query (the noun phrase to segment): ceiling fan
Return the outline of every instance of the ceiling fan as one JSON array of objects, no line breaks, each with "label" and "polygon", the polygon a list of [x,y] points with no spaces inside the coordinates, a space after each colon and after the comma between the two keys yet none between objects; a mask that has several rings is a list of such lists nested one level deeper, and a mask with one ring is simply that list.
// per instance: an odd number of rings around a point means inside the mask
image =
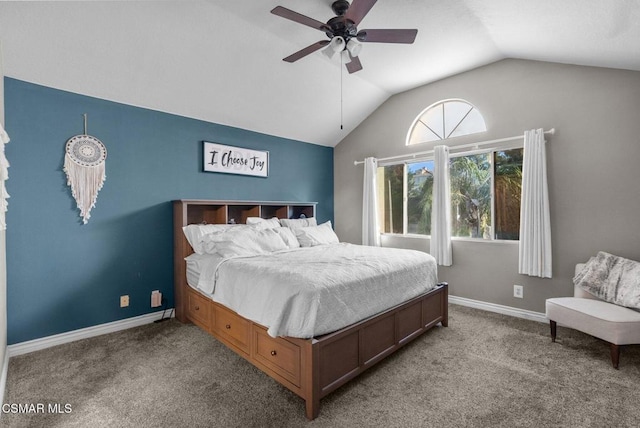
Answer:
[{"label": "ceiling fan", "polygon": [[325,53],[330,57],[334,54],[339,52],[346,58],[351,60],[345,64],[349,73],[355,73],[363,68],[358,56],[363,43],[399,43],[410,44],[414,42],[417,34],[417,29],[370,29],[358,30],[357,27],[376,2],[378,0],[353,0],[351,4],[345,0],[338,0],[333,2],[331,7],[336,16],[324,23],[281,6],[276,7],[270,12],[276,15],[324,32],[330,40],[322,40],[304,48],[283,59],[284,61],[292,63],[326,46]]}]

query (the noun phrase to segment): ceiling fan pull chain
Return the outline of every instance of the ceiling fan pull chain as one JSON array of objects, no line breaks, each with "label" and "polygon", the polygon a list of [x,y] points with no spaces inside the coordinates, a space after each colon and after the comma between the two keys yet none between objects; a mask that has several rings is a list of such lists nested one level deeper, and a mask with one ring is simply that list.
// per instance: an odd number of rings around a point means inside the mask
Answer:
[{"label": "ceiling fan pull chain", "polygon": [[343,56],[341,53],[340,57],[340,61],[341,63],[339,68],[340,70],[340,128],[342,131],[343,127],[343,64]]}]

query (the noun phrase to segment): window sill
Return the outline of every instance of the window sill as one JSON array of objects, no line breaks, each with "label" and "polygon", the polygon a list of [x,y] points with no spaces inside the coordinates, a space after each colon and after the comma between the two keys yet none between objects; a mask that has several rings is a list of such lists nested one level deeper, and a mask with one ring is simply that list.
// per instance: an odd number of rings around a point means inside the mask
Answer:
[{"label": "window sill", "polygon": [[[451,237],[453,242],[462,242],[485,243],[490,243],[508,245],[515,245],[519,244],[519,240],[506,240],[498,239],[490,240],[477,238],[455,237]],[[382,236],[393,238],[411,239],[430,240],[430,235],[410,234],[384,233],[379,234]]]}]

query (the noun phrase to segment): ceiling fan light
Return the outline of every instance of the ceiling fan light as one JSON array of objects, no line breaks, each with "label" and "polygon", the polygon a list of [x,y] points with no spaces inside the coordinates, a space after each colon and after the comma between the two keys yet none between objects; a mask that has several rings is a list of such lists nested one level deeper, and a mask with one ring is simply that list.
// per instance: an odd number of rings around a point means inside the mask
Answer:
[{"label": "ceiling fan light", "polygon": [[344,38],[341,36],[335,36],[337,37],[333,37],[329,45],[333,50],[336,53],[341,51],[344,50],[345,44]]},{"label": "ceiling fan light", "polygon": [[351,38],[348,42],[346,46],[347,51],[348,50],[352,57],[354,57],[358,56],[362,48],[362,44],[356,39],[355,38]]},{"label": "ceiling fan light", "polygon": [[331,40],[328,46],[322,51],[327,57],[332,58],[337,53],[344,50],[345,46],[345,42],[343,37],[339,36],[334,36]]}]

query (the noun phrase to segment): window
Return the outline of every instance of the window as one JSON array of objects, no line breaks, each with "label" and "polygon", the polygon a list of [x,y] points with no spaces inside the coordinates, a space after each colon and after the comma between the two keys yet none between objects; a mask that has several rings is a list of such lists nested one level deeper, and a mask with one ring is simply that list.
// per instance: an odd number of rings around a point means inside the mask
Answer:
[{"label": "window", "polygon": [[491,167],[490,154],[479,154],[452,158],[450,162],[451,198],[452,236],[490,239],[491,229]]},{"label": "window", "polygon": [[407,166],[407,233],[430,235],[433,180],[433,171],[434,165],[433,161],[408,163]]},{"label": "window", "polygon": [[385,233],[393,233],[400,234],[404,233],[404,205],[403,201],[404,193],[404,186],[405,166],[403,163],[384,167],[379,167],[377,177],[378,189],[379,221],[381,231]]},{"label": "window", "polygon": [[495,221],[496,239],[502,239],[515,240],[519,239],[520,219],[520,209],[522,181],[523,148],[494,152],[494,160],[495,214]]},{"label": "window", "polygon": [[472,105],[465,100],[457,99],[440,101],[430,106],[421,113],[414,121],[409,131],[407,138],[407,145],[444,140],[450,138],[487,131],[484,119],[478,110]]},{"label": "window", "polygon": [[[451,194],[452,236],[490,240],[494,239],[519,240],[520,196],[521,191],[523,148],[516,148],[507,150],[497,150],[479,153],[451,155],[450,162]],[[385,233],[430,235],[431,211],[433,180],[433,160],[428,159],[420,161],[378,167],[379,205],[379,213],[381,221],[381,230]]]},{"label": "window", "polygon": [[405,233],[416,234],[430,235],[431,209],[434,161],[428,161],[393,165],[378,168],[378,188],[379,214],[381,229],[384,233]]}]

